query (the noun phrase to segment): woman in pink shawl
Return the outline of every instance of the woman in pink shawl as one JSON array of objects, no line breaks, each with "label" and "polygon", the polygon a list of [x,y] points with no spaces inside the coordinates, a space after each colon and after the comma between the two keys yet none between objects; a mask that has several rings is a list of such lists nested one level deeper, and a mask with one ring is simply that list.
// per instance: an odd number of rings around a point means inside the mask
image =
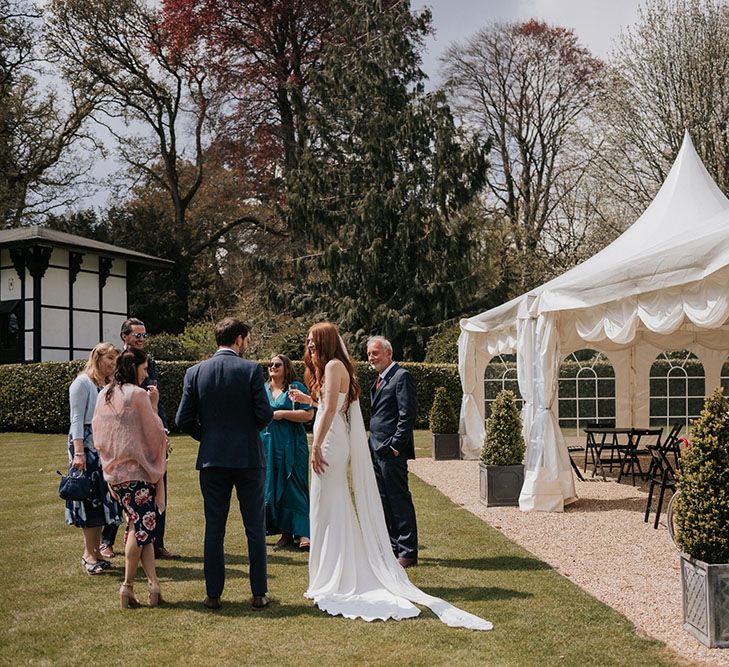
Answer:
[{"label": "woman in pink shawl", "polygon": [[162,422],[157,413],[159,395],[155,385],[144,389],[139,386],[147,377],[147,356],[141,349],[130,348],[119,354],[113,381],[102,390],[99,396],[92,422],[94,440],[101,459],[105,479],[121,503],[127,520],[127,529],[125,537],[125,578],[120,590],[121,609],[140,606],[133,592],[133,583],[140,560],[149,583],[149,606],[157,606],[161,600],[160,586],[155,567],[154,545],[158,511],[164,511],[164,486],[161,481],[166,469],[167,438]]}]

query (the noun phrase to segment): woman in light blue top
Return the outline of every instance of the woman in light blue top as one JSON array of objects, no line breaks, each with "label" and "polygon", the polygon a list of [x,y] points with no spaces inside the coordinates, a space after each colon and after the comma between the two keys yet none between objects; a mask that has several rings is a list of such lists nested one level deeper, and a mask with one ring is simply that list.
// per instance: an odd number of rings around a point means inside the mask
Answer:
[{"label": "woman in light blue top", "polygon": [[92,481],[90,498],[84,501],[66,501],[65,519],[67,524],[82,528],[84,537],[84,552],[81,560],[84,570],[90,575],[100,574],[112,565],[98,554],[103,525],[112,523],[121,524],[121,512],[118,504],[111,496],[102,473],[99,456],[94,446],[91,425],[99,391],[106,385],[114,372],[119,351],[110,343],[99,343],[92,350],[83,372],[69,386],[70,422],[68,441],[69,470],[82,471]]}]

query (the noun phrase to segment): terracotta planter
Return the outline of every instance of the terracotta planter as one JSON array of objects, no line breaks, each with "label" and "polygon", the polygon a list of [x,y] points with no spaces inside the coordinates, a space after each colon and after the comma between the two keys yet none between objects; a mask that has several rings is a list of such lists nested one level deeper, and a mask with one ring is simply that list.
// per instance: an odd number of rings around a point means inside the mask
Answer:
[{"label": "terracotta planter", "polygon": [[439,434],[433,433],[433,439],[432,454],[434,460],[451,460],[460,459],[460,434]]},{"label": "terracotta planter", "polygon": [[681,571],[683,611],[683,628],[709,648],[729,648],[729,564],[708,564],[683,553],[681,553]]},{"label": "terracotta planter", "polygon": [[517,506],[524,479],[524,464],[506,466],[486,465],[480,462],[480,501],[488,507],[503,506]]}]

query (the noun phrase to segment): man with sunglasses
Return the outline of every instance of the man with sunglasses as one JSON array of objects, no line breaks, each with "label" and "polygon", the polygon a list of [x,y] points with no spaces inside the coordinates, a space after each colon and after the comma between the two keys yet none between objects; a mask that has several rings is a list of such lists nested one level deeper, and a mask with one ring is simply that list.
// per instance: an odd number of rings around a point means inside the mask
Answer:
[{"label": "man with sunglasses", "polygon": [[[147,338],[151,335],[146,330],[145,324],[139,318],[128,318],[123,322],[120,332],[120,337],[124,344],[124,349],[136,348],[143,351]],[[155,543],[155,558],[160,559],[179,559],[181,555],[168,551],[164,545],[164,537],[166,522],[166,511],[159,514],[157,521],[157,539]],[[113,551],[113,545],[116,537],[117,525],[106,526],[102,534],[101,549],[108,557]],[[145,389],[149,386],[158,386],[156,367],[156,361],[148,355],[148,377],[140,386]],[[158,414],[166,430],[169,434],[168,421],[163,402],[159,399],[158,406]],[[167,472],[164,476],[165,494],[167,494]]]}]

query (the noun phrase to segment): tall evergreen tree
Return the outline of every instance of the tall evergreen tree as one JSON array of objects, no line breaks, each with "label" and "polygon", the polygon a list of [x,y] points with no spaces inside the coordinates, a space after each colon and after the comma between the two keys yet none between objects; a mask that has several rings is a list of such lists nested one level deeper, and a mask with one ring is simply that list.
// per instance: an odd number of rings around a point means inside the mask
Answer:
[{"label": "tall evergreen tree", "polygon": [[397,356],[421,360],[427,339],[439,323],[463,314],[478,288],[472,283],[479,249],[475,240],[475,221],[468,206],[484,184],[486,170],[485,147],[481,142],[466,142],[457,129],[442,92],[425,93],[420,57],[424,38],[430,30],[430,12],[412,13],[408,2],[387,0],[333,0],[330,5],[335,27],[322,56],[317,76],[312,79],[311,133],[298,168],[290,173],[284,210],[288,225],[297,242],[294,261],[290,264],[296,288],[283,296],[296,312],[312,316],[317,313],[337,322],[356,346],[374,332],[391,338]]}]

